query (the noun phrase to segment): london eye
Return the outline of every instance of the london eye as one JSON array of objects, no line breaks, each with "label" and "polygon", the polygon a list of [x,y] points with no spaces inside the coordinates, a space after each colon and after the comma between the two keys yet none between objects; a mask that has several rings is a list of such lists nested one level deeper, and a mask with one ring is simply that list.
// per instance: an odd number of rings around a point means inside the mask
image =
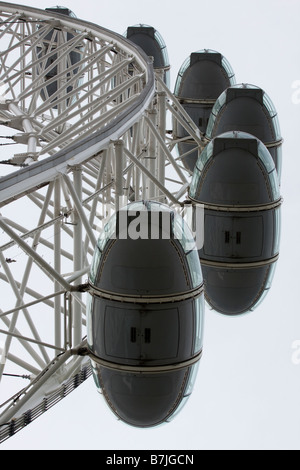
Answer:
[{"label": "london eye", "polygon": [[234,70],[221,52],[205,49],[190,54],[179,71],[174,91],[170,91],[169,62],[166,45],[159,32],[151,26],[140,24],[129,26],[123,36],[100,26],[77,18],[67,7],[40,9],[0,2],[0,115],[2,154],[0,162],[0,277],[1,291],[0,320],[0,443],[12,437],[67,396],[92,376],[98,389],[117,418],[134,427],[152,427],[175,420],[191,395],[203,353],[205,309],[214,309],[226,318],[252,313],[270,292],[280,249],[282,139],[277,111],[268,95],[257,85],[237,84]]}]

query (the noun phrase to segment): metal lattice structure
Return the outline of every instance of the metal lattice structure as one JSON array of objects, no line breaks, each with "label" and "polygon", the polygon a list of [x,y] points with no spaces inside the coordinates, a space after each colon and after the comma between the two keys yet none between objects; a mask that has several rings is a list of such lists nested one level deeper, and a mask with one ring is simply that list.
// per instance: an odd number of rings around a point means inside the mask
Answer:
[{"label": "metal lattice structure", "polygon": [[90,375],[89,358],[83,355],[86,332],[85,284],[98,235],[108,217],[128,202],[143,199],[157,200],[178,208],[182,205],[190,182],[190,175],[183,167],[174,150],[177,144],[170,129],[175,119],[187,130],[186,139],[202,146],[200,132],[162,80],[163,71],[154,73],[151,61],[141,50],[121,36],[93,24],[47,11],[0,2],[0,34],[2,51],[0,55],[0,108],[1,142],[15,144],[3,147],[1,166],[0,191],[0,283],[1,287],[0,324],[0,443],[25,426],[76,387]]}]

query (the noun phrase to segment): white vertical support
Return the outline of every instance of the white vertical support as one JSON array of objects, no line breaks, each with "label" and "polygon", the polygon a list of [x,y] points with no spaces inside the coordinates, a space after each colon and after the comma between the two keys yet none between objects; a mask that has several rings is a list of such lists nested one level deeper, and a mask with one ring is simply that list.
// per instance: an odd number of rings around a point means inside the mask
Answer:
[{"label": "white vertical support", "polygon": [[[103,184],[103,179],[105,174],[105,170],[107,158],[107,150],[105,150],[102,155],[101,158],[101,162],[95,188],[95,192],[97,193],[100,189]],[[98,202],[98,197],[94,197],[91,207],[90,214],[88,221],[89,221],[90,227],[94,227],[93,226],[95,220]],[[84,256],[86,256],[88,250],[89,242],[89,238],[87,234],[84,245]],[[101,204],[102,208],[102,212],[104,204]],[[103,215],[103,211],[102,214],[100,215]]]},{"label": "white vertical support", "polygon": [[161,136],[156,127],[152,124],[151,120],[147,117],[145,117],[145,119],[151,131],[155,136],[157,140],[159,146],[161,147],[165,154],[167,158],[175,170],[179,177],[182,182],[183,183],[187,183],[187,179],[185,175],[181,169],[179,167],[165,142],[165,139],[161,137]]},{"label": "white vertical support", "polygon": [[[141,152],[140,130],[141,126],[141,122],[139,122],[133,125],[133,146],[132,153],[138,156]],[[140,198],[140,185],[141,173],[140,169],[136,166],[134,166],[133,179],[133,187],[135,195],[135,201],[138,201]]]},{"label": "white vertical support", "polygon": [[[73,242],[74,252],[74,272],[80,271],[82,268],[82,223],[74,203],[74,238]],[[73,344],[75,347],[82,342],[82,310],[79,302],[73,302]],[[80,167],[73,168],[74,189],[77,196],[80,201],[82,200],[82,171]],[[79,285],[83,282],[81,277],[74,282],[75,285]],[[77,293],[77,297],[81,300],[81,293]]]},{"label": "white vertical support", "polygon": [[[156,144],[156,140],[154,135],[151,131],[149,134],[149,147],[147,159],[148,159],[148,163],[147,167],[153,176],[156,177],[157,175],[157,161]],[[148,197],[150,200],[156,198],[156,186],[152,180],[148,180]],[[157,121],[157,109],[152,109],[148,111],[148,116],[154,127],[156,127]]]},{"label": "white vertical support", "polygon": [[[158,100],[159,118],[158,116],[159,123],[158,128],[159,126],[159,132],[162,138],[165,139],[166,129],[166,102],[167,96],[164,90],[158,93]],[[166,157],[162,147],[159,147],[158,156],[158,179],[161,184],[165,185],[165,167]],[[159,200],[163,201],[166,199],[160,190],[160,198]]]},{"label": "white vertical support", "polygon": [[134,156],[131,152],[125,148],[124,151],[125,153],[134,164],[140,168],[145,177],[153,181],[155,185],[156,184],[158,188],[162,190],[165,194],[173,203],[177,205],[179,204],[179,200],[173,196],[171,192],[169,191],[162,185],[160,183],[140,161],[139,159]]},{"label": "white vertical support", "polygon": [[[75,188],[75,180],[74,183],[74,188],[71,181],[68,176],[63,174],[62,177],[64,180],[72,197],[74,205],[74,213],[75,217],[79,217],[81,222],[84,226],[86,230],[87,235],[92,243],[93,249],[97,242],[92,229],[90,225],[89,221],[83,209],[82,204],[82,172],[80,172],[81,176],[81,180],[80,187],[78,187],[79,191],[80,197],[78,195]],[[83,261],[83,253],[82,255],[82,263]]]},{"label": "white vertical support", "polygon": [[[19,109],[17,105],[13,103],[9,103],[8,106],[8,110],[13,114],[18,117],[22,118],[22,124],[25,132],[29,135],[28,138],[27,150],[29,154],[35,154],[38,141],[38,139],[35,131],[32,125],[30,118],[29,118]],[[29,158],[24,162],[26,163],[30,163],[32,162],[32,158],[30,155]]]},{"label": "white vertical support", "polygon": [[[23,42],[20,46],[20,57],[22,58],[21,65],[23,71],[25,68],[26,63],[25,58],[25,45]],[[21,89],[21,94],[24,90],[26,85],[25,81],[25,77],[23,73],[21,80],[21,85],[20,83]],[[20,25],[21,35],[21,37],[25,37],[25,23],[24,23]],[[25,100],[21,100],[20,105],[23,113],[24,111],[25,113]]]},{"label": "white vertical support", "polygon": [[121,140],[119,140],[114,143],[115,152],[115,191],[116,197],[115,206],[116,212],[119,211],[122,205],[122,198],[124,194],[123,181],[124,154],[124,142]]},{"label": "white vertical support", "polygon": [[[149,121],[148,113],[145,113],[144,119],[143,120],[143,124],[140,130],[140,136],[142,143],[143,141],[143,145],[142,147],[144,151],[142,155],[143,155],[141,159],[144,167],[148,170],[149,170],[149,160],[148,158],[149,154],[149,150],[150,130],[148,124],[147,126],[146,116]],[[147,200],[148,199],[149,189],[148,185],[149,181],[146,176],[145,172],[141,172],[141,180],[142,184],[141,191],[141,195],[143,200]]]},{"label": "white vertical support", "polygon": [[[61,207],[61,191],[60,178],[55,179],[54,192],[54,217],[59,219],[54,223],[54,268],[57,273],[61,274],[61,222],[59,218]],[[54,319],[55,327],[54,338],[56,348],[61,348],[61,300],[60,296],[54,296]],[[59,283],[55,279],[54,286],[54,291],[55,293],[61,290]],[[58,349],[56,352],[58,353]]]},{"label": "white vertical support", "polygon": [[106,164],[104,180],[104,186],[107,186],[107,189],[104,191],[103,196],[103,200],[104,220],[108,220],[111,216],[113,212],[112,211],[112,192],[111,183],[110,185],[112,178],[112,161],[113,147],[111,144],[107,152]]},{"label": "white vertical support", "polygon": [[[60,97],[66,95],[66,76],[67,60],[59,49],[58,55],[59,61],[57,65],[57,72],[58,76],[57,85],[57,89],[60,90]],[[57,49],[66,42],[65,32],[61,31],[57,31]],[[66,101],[64,100],[58,104],[59,115],[63,115],[66,109]],[[57,130],[61,134],[64,130],[64,126],[60,125]],[[65,75],[61,76],[61,72],[65,72]]]}]

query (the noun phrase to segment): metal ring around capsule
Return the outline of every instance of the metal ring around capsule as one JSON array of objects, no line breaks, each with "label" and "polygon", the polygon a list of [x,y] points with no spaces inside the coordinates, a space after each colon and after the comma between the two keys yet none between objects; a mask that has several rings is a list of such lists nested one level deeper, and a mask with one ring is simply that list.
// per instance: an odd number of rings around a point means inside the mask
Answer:
[{"label": "metal ring around capsule", "polygon": [[201,201],[195,199],[190,196],[189,195],[189,199],[194,203],[199,204],[204,206],[204,209],[209,210],[227,212],[255,212],[266,211],[278,208],[283,204],[283,199],[281,196],[278,200],[271,203],[253,206],[246,206],[231,205],[229,206],[213,204],[208,204]]},{"label": "metal ring around capsule", "polygon": [[268,142],[264,143],[265,147],[269,149],[270,148],[274,148],[278,147],[284,143],[284,139],[282,138],[280,139],[272,142]]},{"label": "metal ring around capsule", "polygon": [[121,295],[106,291],[98,289],[94,285],[89,284],[88,292],[92,295],[114,301],[132,303],[139,304],[143,303],[148,304],[154,304],[169,303],[178,302],[191,299],[198,298],[204,291],[204,284],[202,283],[199,287],[185,293],[181,293],[173,295],[165,296],[151,296],[153,297],[145,296],[139,296]]},{"label": "metal ring around capsule", "polygon": [[[270,148],[274,148],[278,147],[284,143],[284,139],[282,138],[279,139],[274,141],[268,142],[263,142],[264,146],[269,149]],[[211,143],[213,139],[208,137],[205,135],[204,137],[203,135],[203,139],[206,144]],[[220,137],[220,135],[216,135],[214,138]],[[204,105],[204,102],[203,103]]]},{"label": "metal ring around capsule", "polygon": [[231,263],[223,262],[209,261],[202,258],[200,258],[201,265],[212,267],[222,268],[227,269],[227,268],[240,269],[248,269],[261,267],[266,266],[273,264],[277,262],[279,258],[279,254],[277,254],[277,255],[269,259],[261,261],[245,263]]},{"label": "metal ring around capsule", "polygon": [[109,362],[102,359],[96,356],[89,351],[88,355],[91,360],[102,367],[112,370],[116,370],[120,372],[135,373],[144,374],[163,373],[176,371],[184,369],[193,365],[197,363],[201,359],[203,352],[202,348],[197,355],[186,361],[175,364],[166,365],[162,366],[134,366],[118,364]]}]

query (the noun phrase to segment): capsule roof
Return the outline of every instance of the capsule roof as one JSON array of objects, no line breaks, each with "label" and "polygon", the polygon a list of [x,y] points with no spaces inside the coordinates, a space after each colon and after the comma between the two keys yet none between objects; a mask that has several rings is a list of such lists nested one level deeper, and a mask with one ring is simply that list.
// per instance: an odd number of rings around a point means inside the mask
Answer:
[{"label": "capsule roof", "polygon": [[179,71],[176,82],[174,94],[181,99],[189,99],[216,100],[221,93],[228,87],[235,84],[235,78],[233,70],[226,58],[218,52],[209,49],[205,49],[191,54],[184,62]]},{"label": "capsule roof", "polygon": [[277,112],[274,105],[268,95],[260,88],[256,86],[247,84],[241,84],[230,87],[222,93],[214,105],[211,113],[206,132],[206,138],[211,139],[225,132],[233,130],[243,131],[252,134],[263,142],[267,147],[274,161],[278,174],[279,182],[281,178],[282,156],[282,140]]},{"label": "capsule roof", "polygon": [[269,143],[282,140],[277,112],[273,103],[268,95],[260,88],[256,86],[248,84],[239,84],[230,87],[221,94],[214,105],[208,125],[206,136],[210,139],[227,131],[234,130],[247,132],[254,135],[264,143]]},{"label": "capsule roof", "polygon": [[70,17],[76,18],[76,17],[75,13],[68,8],[63,6],[57,6],[48,8],[44,9],[47,11],[51,11],[52,12],[61,14],[66,15]]},{"label": "capsule roof", "polygon": [[[97,288],[130,295],[169,295],[187,291],[202,284],[201,267],[197,260],[197,253],[193,237],[186,223],[175,211],[171,211],[168,206],[153,202],[137,202],[129,205],[114,215],[106,225],[98,241],[92,265],[90,277],[91,281]],[[109,249],[109,256],[103,261],[104,253]],[[100,265],[104,267],[100,270]]]},{"label": "capsule roof", "polygon": [[170,64],[166,45],[160,33],[153,27],[148,25],[142,24],[138,24],[133,26],[128,27],[126,32],[125,37],[140,47],[148,56],[152,56],[154,59],[153,65],[155,69],[163,69],[165,72],[165,83],[169,86],[170,79],[169,74]]},{"label": "capsule roof", "polygon": [[189,194],[191,198],[203,203],[230,206],[238,205],[253,206],[265,204],[279,200],[280,194],[278,176],[273,159],[263,143],[253,136],[244,132],[228,132],[217,137],[207,145],[199,157],[193,175]]}]

